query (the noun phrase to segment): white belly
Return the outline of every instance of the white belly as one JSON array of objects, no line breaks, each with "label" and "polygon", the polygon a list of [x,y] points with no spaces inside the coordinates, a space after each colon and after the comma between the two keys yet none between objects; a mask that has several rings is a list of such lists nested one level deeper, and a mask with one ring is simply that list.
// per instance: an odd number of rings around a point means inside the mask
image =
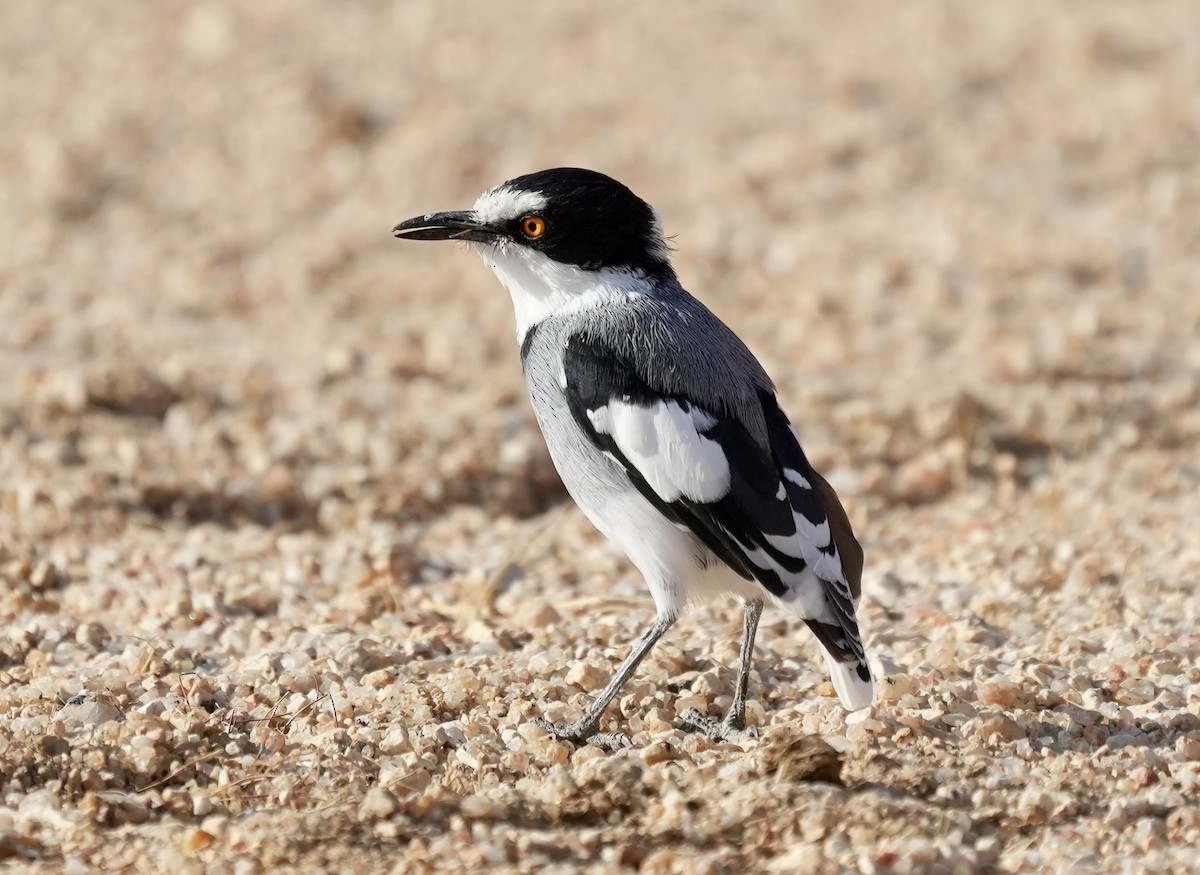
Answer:
[{"label": "white belly", "polygon": [[599,530],[619,545],[644,577],[660,614],[677,615],[689,604],[732,595],[761,599],[765,593],[758,584],[744,579],[717,558],[690,532],[669,521],[648,501],[634,490],[623,495],[611,497],[598,508],[583,508],[586,515]]}]

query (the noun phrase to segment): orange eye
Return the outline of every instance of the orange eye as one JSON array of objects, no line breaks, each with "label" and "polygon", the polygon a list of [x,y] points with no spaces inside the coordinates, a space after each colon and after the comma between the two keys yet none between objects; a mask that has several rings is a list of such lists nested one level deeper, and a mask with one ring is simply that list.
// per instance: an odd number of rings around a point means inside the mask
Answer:
[{"label": "orange eye", "polygon": [[523,234],[527,237],[533,239],[539,238],[544,235],[546,228],[546,223],[544,219],[538,216],[527,216],[521,220],[521,229]]}]

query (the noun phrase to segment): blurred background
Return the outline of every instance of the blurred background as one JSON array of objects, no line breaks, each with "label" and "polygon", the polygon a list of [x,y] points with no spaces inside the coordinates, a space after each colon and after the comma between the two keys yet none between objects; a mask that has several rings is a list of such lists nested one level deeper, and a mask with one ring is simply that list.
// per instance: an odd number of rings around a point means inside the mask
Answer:
[{"label": "blurred background", "polygon": [[[235,727],[237,713],[269,723],[286,690],[302,690],[266,785],[232,761],[184,767],[164,742],[139,774],[111,766],[100,786],[126,794],[156,787],[140,818],[166,816],[165,787],[205,794],[225,767],[226,810],[352,804],[385,773],[346,744],[321,747],[349,711],[309,707],[318,693],[356,708],[338,731],[388,733],[396,713],[510,734],[536,702],[584,701],[564,666],[588,654],[607,667],[652,609],[639,579],[573,509],[550,514],[565,498],[527,408],[507,294],[468,252],[394,242],[391,226],[419,212],[467,207],[485,187],[540,168],[576,164],[614,175],[660,210],[682,282],[743,336],[773,376],[813,459],[840,491],[868,552],[862,613],[870,644],[909,700],[849,729],[830,698],[806,633],[780,615],[764,619],[761,710],[751,716],[846,736],[853,779],[924,797],[945,791],[969,824],[921,821],[927,848],[951,834],[979,852],[957,871],[984,871],[1003,854],[993,824],[1009,822],[1030,838],[1007,859],[1022,872],[1049,831],[1085,855],[1112,832],[1108,794],[1139,800],[1152,823],[1138,849],[1199,821],[1166,818],[1197,757],[1200,458],[1200,6],[1190,0],[882,4],[849,0],[556,4],[279,0],[0,4],[0,612],[0,713],[35,722],[0,728],[43,755],[32,778],[20,744],[2,745],[3,792],[44,786],[69,809],[91,785],[57,775],[46,722],[84,686],[126,713],[198,665],[214,692],[152,707],[200,737],[198,756],[236,742],[266,758],[267,742]],[[681,625],[627,717],[675,710],[677,688],[703,671],[718,696],[740,620],[723,604]],[[454,809],[473,781],[451,748],[424,740],[429,767],[395,766]],[[447,653],[481,672],[538,670],[430,704],[429,691],[454,688]],[[936,724],[947,705],[975,753],[887,741],[949,737]],[[793,846],[791,827],[711,869],[742,868]],[[115,803],[78,814],[87,822],[140,822]],[[735,776],[736,785],[695,798],[782,792]],[[1155,743],[1174,771],[1122,758]],[[1110,707],[1081,741],[1071,720]],[[304,764],[313,750],[343,759],[319,773]],[[1048,732],[1055,754],[1020,760]],[[1007,762],[1009,784],[978,782]],[[1071,800],[1026,795],[1070,785]],[[1110,776],[1152,770],[1127,788]],[[523,762],[540,781],[545,752]],[[501,720],[489,696],[514,700]]]},{"label": "blurred background", "polygon": [[[1200,16],[1190,2],[971,5],[932,3],[883,11],[867,2],[696,3],[683,12],[638,4],[536,10],[502,1],[469,11],[442,3],[217,3],[7,4],[0,34],[3,206],[0,210],[0,337],[6,362],[0,392],[8,420],[67,441],[66,455],[103,470],[134,504],[175,478],[212,491],[294,490],[313,509],[366,474],[389,484],[372,501],[399,516],[418,493],[487,501],[463,468],[472,459],[494,476],[496,434],[528,430],[507,298],[469,255],[395,245],[390,225],[419,211],[466,206],[486,186],[541,167],[579,164],[616,175],[662,211],[683,281],[750,341],[797,410],[821,461],[850,464],[844,444],[894,465],[934,448],[949,425],[906,421],[933,402],[949,402],[971,453],[916,490],[943,490],[999,443],[1029,475],[1048,451],[1077,454],[1104,442],[1194,437],[1199,299]],[[506,460],[544,468],[540,448],[520,439]],[[134,422],[85,423],[77,414],[91,409],[135,413]],[[166,419],[167,430],[147,429],[139,416]],[[517,510],[541,507],[538,495],[522,496]]]}]

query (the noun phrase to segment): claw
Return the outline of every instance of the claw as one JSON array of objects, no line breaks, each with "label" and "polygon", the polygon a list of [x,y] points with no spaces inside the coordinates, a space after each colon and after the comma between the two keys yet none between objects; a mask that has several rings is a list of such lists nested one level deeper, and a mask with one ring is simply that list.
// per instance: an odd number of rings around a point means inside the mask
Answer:
[{"label": "claw", "polygon": [[608,733],[597,733],[590,736],[586,739],[586,743],[612,752],[632,746],[632,741],[627,734],[620,732],[612,732]]},{"label": "claw", "polygon": [[725,742],[736,742],[759,737],[759,728],[756,724],[744,727],[737,726],[728,716],[725,720],[719,722],[711,719],[704,715],[696,708],[689,708],[681,715],[683,721],[679,727],[685,731],[702,733],[714,741]]},{"label": "claw", "polygon": [[567,724],[559,723],[552,723],[544,718],[536,717],[529,721],[541,727],[554,737],[578,745],[590,744],[605,750],[615,751],[632,745],[632,741],[626,733],[617,732],[599,733],[595,725],[586,725],[581,722]]}]

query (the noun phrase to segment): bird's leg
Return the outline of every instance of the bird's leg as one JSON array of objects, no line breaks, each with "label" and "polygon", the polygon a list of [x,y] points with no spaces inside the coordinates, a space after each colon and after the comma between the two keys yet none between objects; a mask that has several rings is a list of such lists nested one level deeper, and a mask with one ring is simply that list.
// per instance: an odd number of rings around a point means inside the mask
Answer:
[{"label": "bird's leg", "polygon": [[603,713],[655,644],[676,620],[676,616],[660,614],[634,646],[632,651],[607,685],[596,698],[580,720],[570,724],[552,723],[542,718],[533,718],[532,722],[543,727],[558,738],[576,743],[590,743],[610,750],[628,746],[631,742],[624,733],[601,733],[597,731]]},{"label": "bird's leg", "polygon": [[732,728],[739,731],[745,729],[745,711],[750,673],[757,629],[764,605],[763,601],[756,599],[745,602],[744,609],[744,622],[741,646],[739,671],[733,699],[730,710],[724,722]]},{"label": "bird's leg", "polygon": [[716,740],[729,741],[738,740],[746,736],[754,737],[758,735],[757,727],[745,728],[745,711],[749,678],[758,623],[764,606],[762,600],[752,599],[744,602],[744,622],[741,642],[739,671],[730,709],[724,720],[719,723],[708,718],[694,708],[689,708],[683,715],[683,728],[692,731],[700,731]]}]

